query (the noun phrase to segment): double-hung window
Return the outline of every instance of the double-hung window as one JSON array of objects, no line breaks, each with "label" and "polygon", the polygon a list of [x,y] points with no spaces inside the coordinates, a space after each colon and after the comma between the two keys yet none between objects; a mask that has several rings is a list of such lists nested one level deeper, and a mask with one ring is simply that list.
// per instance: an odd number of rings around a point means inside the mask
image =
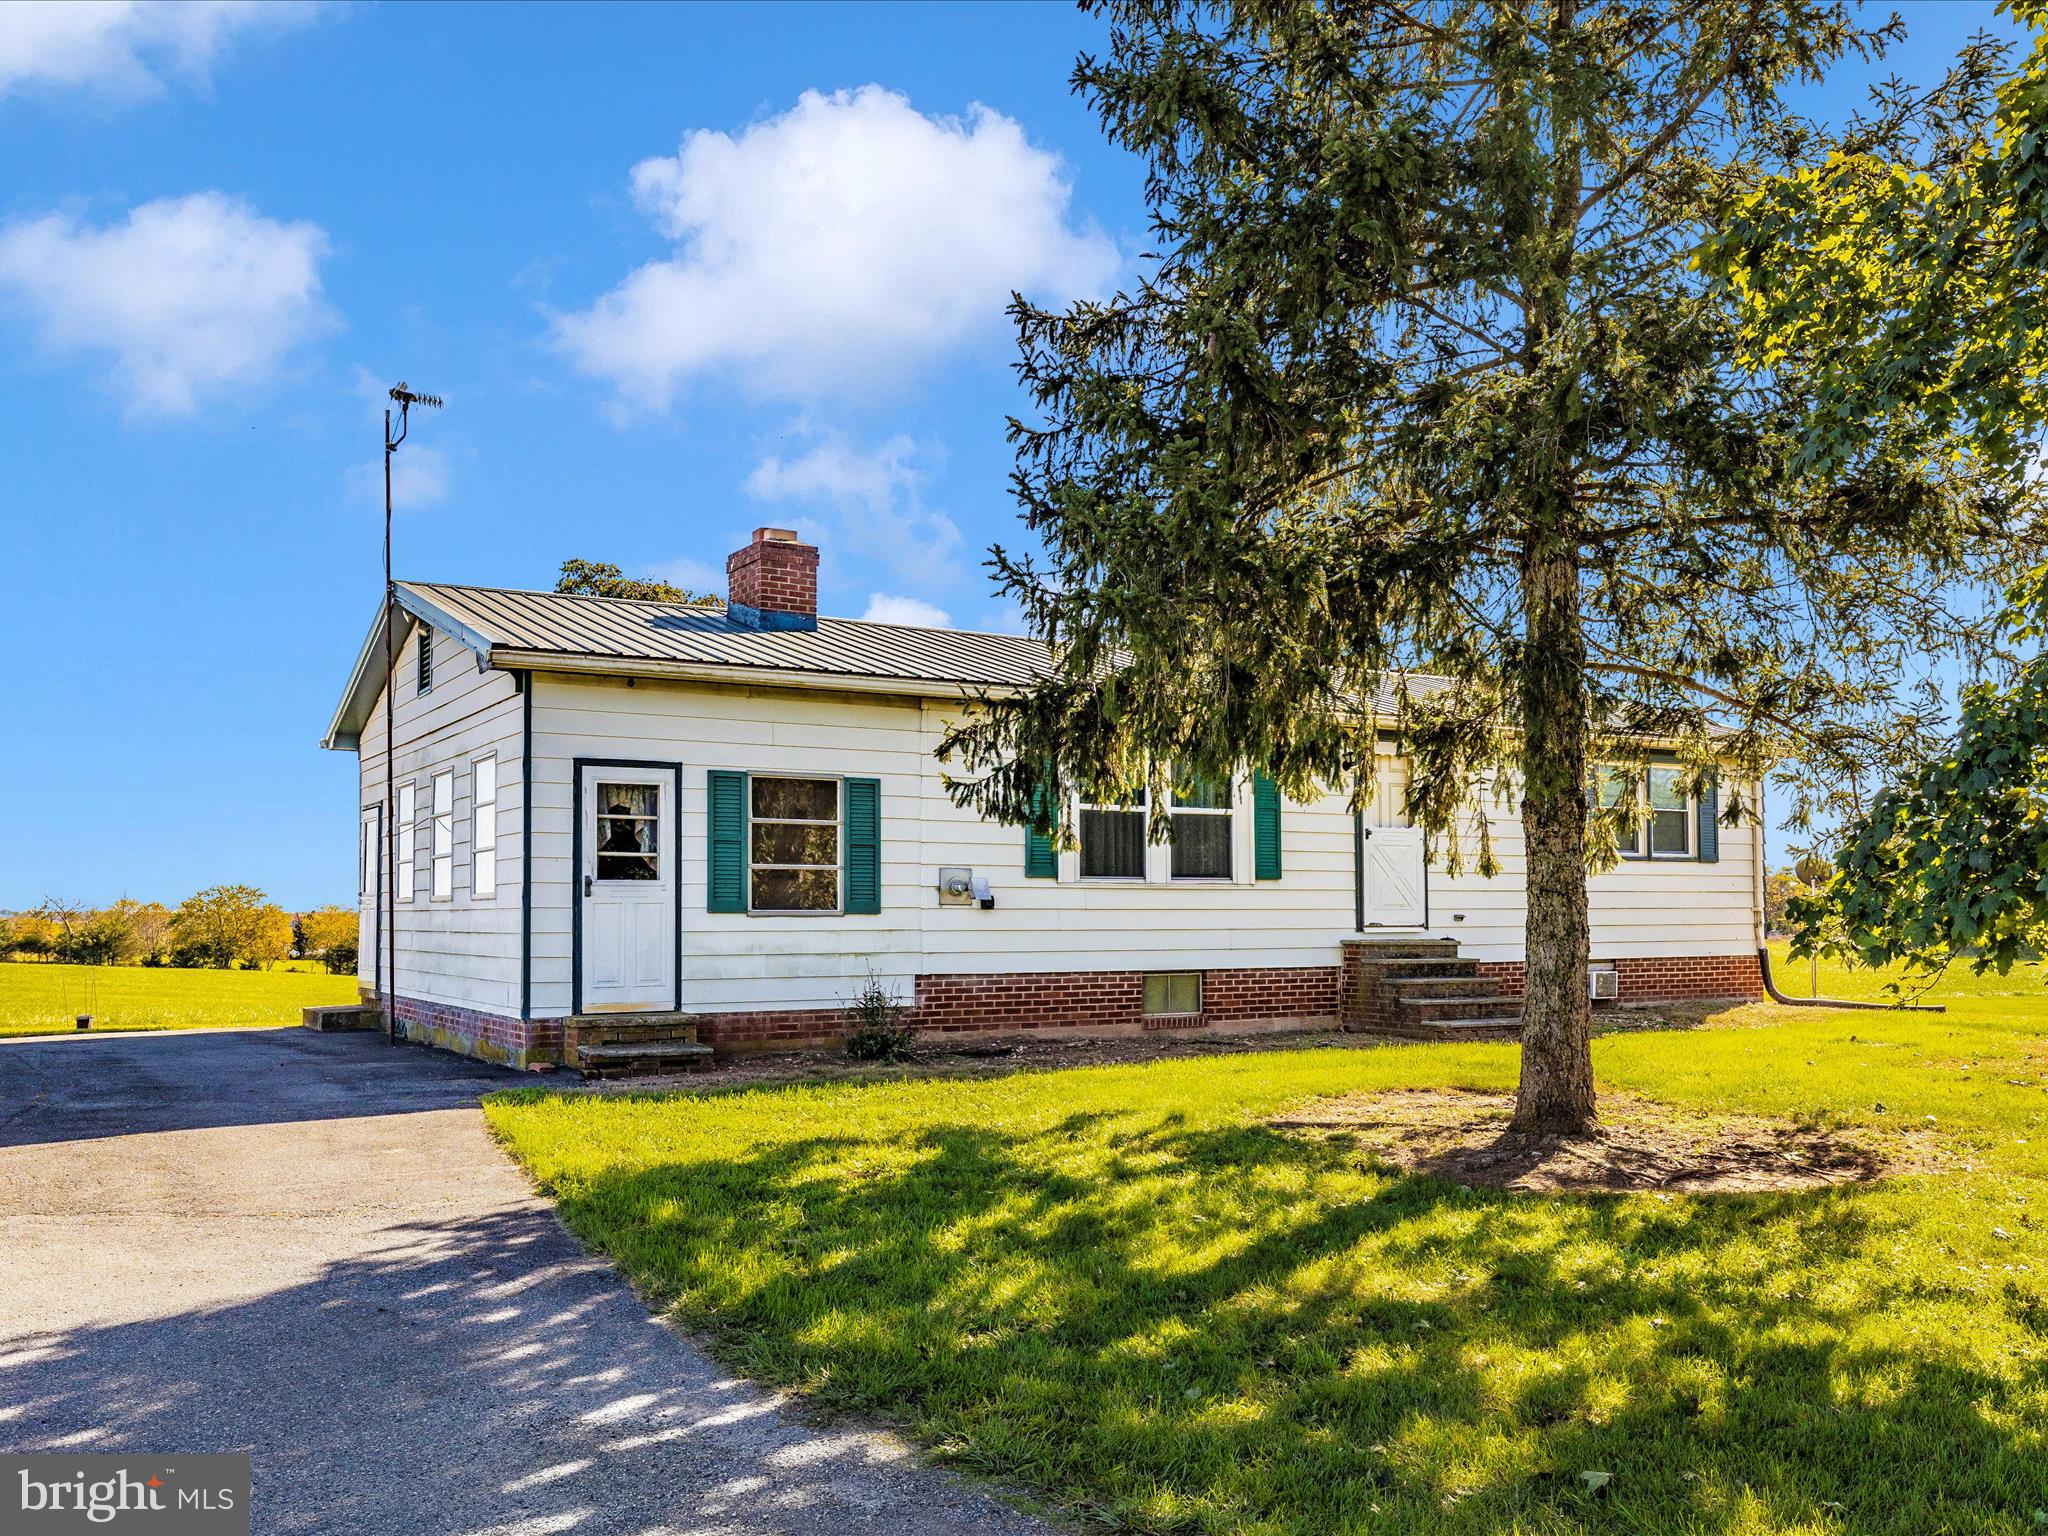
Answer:
[{"label": "double-hung window", "polygon": [[396,901],[412,902],[415,892],[415,875],[417,786],[411,782],[396,786],[397,848],[395,874]]},{"label": "double-hung window", "polygon": [[1603,809],[1620,812],[1617,841],[1624,858],[1692,858],[1696,810],[1685,785],[1683,770],[1675,765],[1653,764],[1641,775],[1613,768],[1600,768],[1596,780],[1598,801]]},{"label": "double-hung window", "polygon": [[1146,876],[1148,795],[1141,791],[1135,806],[1082,802],[1079,808],[1080,873],[1082,879],[1104,879],[1143,880]]},{"label": "double-hung window", "polygon": [[1217,783],[1186,782],[1175,784],[1170,810],[1171,876],[1178,880],[1229,880],[1233,875],[1232,858],[1233,835],[1231,786],[1227,780]]},{"label": "double-hung window", "polygon": [[449,900],[452,896],[453,852],[453,794],[454,772],[450,770],[433,775],[432,780],[431,877],[430,895],[433,900]]},{"label": "double-hung window", "polygon": [[497,764],[494,755],[473,760],[472,772],[472,895],[481,900],[495,897],[495,865],[497,834]]},{"label": "double-hung window", "polygon": [[751,911],[836,912],[841,906],[841,785],[837,779],[756,776],[749,779],[749,903]]}]

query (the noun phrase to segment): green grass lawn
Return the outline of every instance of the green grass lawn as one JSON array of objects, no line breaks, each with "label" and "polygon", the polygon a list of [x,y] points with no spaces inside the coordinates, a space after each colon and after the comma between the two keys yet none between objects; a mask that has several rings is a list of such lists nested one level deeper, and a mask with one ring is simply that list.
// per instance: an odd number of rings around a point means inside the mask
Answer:
[{"label": "green grass lawn", "polygon": [[1771,1196],[1512,1197],[1399,1174],[1342,1145],[1293,1139],[1263,1124],[1277,1110],[1320,1095],[1396,1085],[1510,1087],[1514,1048],[1476,1045],[1284,1052],[994,1077],[806,1085],[698,1095],[603,1097],[520,1091],[488,1102],[489,1119],[583,1237],[748,1374],[894,1421],[943,1459],[1027,1490],[1085,1522],[1136,1530],[1269,1533],[1428,1532],[2034,1533],[2048,1527],[2048,1218],[2048,1001],[1965,989],[1947,1016],[1747,1007],[1695,1029],[1604,1035],[1595,1046],[1602,1085],[1686,1105],[1931,1133],[1949,1167],[1855,1189]]},{"label": "green grass lawn", "polygon": [[72,1032],[76,1013],[92,1012],[95,1030],[151,1030],[298,1024],[302,1007],[356,1001],[356,977],[295,971],[240,972],[133,967],[98,967],[48,963],[0,962],[0,1036]]}]

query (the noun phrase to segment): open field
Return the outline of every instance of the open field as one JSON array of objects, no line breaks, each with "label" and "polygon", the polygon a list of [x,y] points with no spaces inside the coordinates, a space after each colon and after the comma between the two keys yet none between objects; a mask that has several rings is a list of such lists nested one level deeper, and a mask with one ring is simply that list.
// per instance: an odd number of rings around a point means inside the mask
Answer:
[{"label": "open field", "polygon": [[1516,1072],[1512,1046],[1424,1046],[1279,1052],[984,1078],[802,1085],[662,1096],[500,1095],[486,1113],[579,1233],[743,1371],[897,1423],[944,1460],[1025,1488],[1084,1521],[1137,1530],[1320,1536],[1353,1532],[2029,1533],[2048,1528],[2048,1211],[2048,998],[1993,996],[1963,975],[1948,1016],[1743,1006],[1692,1029],[1608,1034],[1595,1044],[1601,1085],[1687,1107],[1783,1117],[1917,1146],[1941,1171],[1791,1195],[1512,1196],[1404,1174],[1341,1142],[1289,1135],[1266,1121],[1323,1096],[1391,1086],[1509,1088]]},{"label": "open field", "polygon": [[146,1030],[297,1024],[304,1006],[353,1002],[357,996],[356,977],[297,971],[245,972],[134,967],[95,967],[48,963],[0,962],[0,1036],[72,1032],[76,1013],[92,1012],[95,1030]]}]

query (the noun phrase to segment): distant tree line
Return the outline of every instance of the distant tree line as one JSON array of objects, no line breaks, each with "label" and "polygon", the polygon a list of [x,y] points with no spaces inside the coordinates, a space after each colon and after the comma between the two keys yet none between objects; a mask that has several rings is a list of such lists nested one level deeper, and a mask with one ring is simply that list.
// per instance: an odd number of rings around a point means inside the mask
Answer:
[{"label": "distant tree line", "polygon": [[189,896],[175,908],[125,898],[101,909],[50,897],[32,910],[0,916],[0,960],[55,961],[79,964],[259,969],[291,957],[317,960],[333,973],[352,973],[357,962],[358,916],[352,908],[326,906],[294,914],[271,902],[263,890],[247,885],[218,885]]}]

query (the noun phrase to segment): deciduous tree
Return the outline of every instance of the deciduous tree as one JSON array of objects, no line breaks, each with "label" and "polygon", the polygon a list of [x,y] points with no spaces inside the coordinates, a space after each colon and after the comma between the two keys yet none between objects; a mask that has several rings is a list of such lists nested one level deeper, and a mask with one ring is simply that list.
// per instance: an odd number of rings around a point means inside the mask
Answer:
[{"label": "deciduous tree", "polygon": [[571,559],[563,562],[555,589],[558,593],[715,606],[723,606],[723,599],[716,595],[694,593],[661,579],[626,577],[616,564]]},{"label": "deciduous tree", "polygon": [[[1729,298],[1693,262],[1701,240],[1765,175],[1827,151],[1829,137],[1786,105],[1784,88],[1888,40],[1833,3],[1529,0],[1248,0],[1236,5],[1110,0],[1108,53],[1081,59],[1074,78],[1113,141],[1145,161],[1158,257],[1128,293],[1055,311],[1015,304],[1033,420],[1014,423],[1017,495],[1044,554],[995,553],[996,571],[1054,655],[1042,684],[985,706],[949,736],[957,799],[1010,821],[1066,819],[1069,791],[1162,804],[1169,771],[1214,777],[1256,765],[1297,796],[1342,786],[1358,800],[1381,731],[1413,757],[1408,803],[1441,859],[1495,869],[1473,793],[1507,795],[1520,808],[1528,910],[1519,1126],[1576,1133],[1591,1124],[1587,870],[1612,854],[1614,826],[1585,808],[1591,761],[1639,762],[1650,739],[1674,745],[1696,786],[1719,770],[1731,820],[1754,808],[1748,785],[1790,748],[1804,761],[1796,805],[1806,815],[1855,764],[1894,762],[1927,742],[1930,720],[1913,659],[1983,638],[1955,587],[2017,557],[2003,500],[1943,460],[1858,443],[1824,476],[1808,472],[1799,435],[1813,383],[1801,366],[1750,367]],[[1370,703],[1391,678],[1390,712]]]}]

